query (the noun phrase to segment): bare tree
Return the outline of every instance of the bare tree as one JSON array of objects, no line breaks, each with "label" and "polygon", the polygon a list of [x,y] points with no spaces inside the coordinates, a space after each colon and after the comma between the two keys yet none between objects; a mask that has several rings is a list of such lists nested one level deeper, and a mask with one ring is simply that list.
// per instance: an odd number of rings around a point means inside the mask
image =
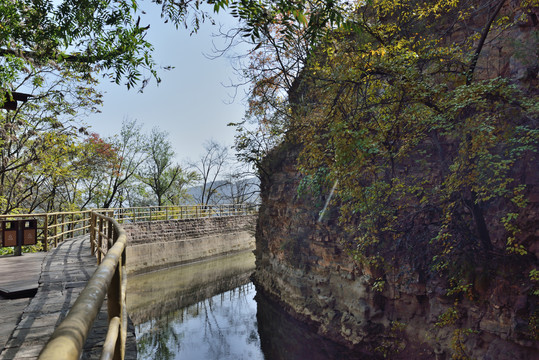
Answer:
[{"label": "bare tree", "polygon": [[188,187],[200,179],[198,175],[195,171],[186,171],[182,169],[181,173],[179,175],[174,182],[171,187],[166,193],[166,202],[175,205],[179,205],[183,203],[193,201],[192,197],[188,191]]},{"label": "bare tree", "polygon": [[141,132],[141,125],[138,125],[136,120],[129,120],[125,119],[123,123],[119,136],[110,139],[109,142],[113,144],[118,154],[115,164],[113,164],[113,171],[109,172],[105,192],[105,197],[103,200],[103,208],[109,208],[115,203],[122,203],[122,196],[118,196],[123,193],[125,188],[134,177],[139,166],[145,161],[146,157],[144,153],[145,136]]},{"label": "bare tree", "polygon": [[225,168],[229,161],[229,156],[227,147],[212,140],[206,142],[204,146],[205,150],[205,154],[201,156],[198,162],[190,162],[189,164],[199,176],[201,183],[201,189],[200,193],[194,195],[196,202],[205,205],[209,204],[212,202],[218,202],[218,190],[227,184],[218,177],[223,176]]},{"label": "bare tree", "polygon": [[181,177],[182,171],[181,167],[173,163],[174,153],[172,146],[167,138],[167,133],[159,131],[157,128],[153,128],[148,140],[146,147],[147,158],[142,165],[139,171],[138,176],[141,182],[149,186],[156,197],[158,206],[163,205],[166,193],[170,190],[174,183]]},{"label": "bare tree", "polygon": [[225,185],[223,186],[222,197],[223,201],[230,204],[250,204],[259,202],[260,182],[253,171],[245,164],[240,164],[225,176]]}]

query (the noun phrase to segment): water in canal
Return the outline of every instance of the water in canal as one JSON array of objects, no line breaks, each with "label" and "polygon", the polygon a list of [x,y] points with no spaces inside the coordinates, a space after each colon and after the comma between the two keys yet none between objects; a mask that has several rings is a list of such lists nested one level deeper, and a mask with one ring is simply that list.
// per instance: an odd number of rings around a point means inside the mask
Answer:
[{"label": "water in canal", "polygon": [[128,278],[128,309],[136,330],[138,359],[224,360],[255,359],[273,360],[282,359],[290,360],[357,359],[368,359],[320,337],[303,324],[296,321],[274,304],[256,292],[255,286],[248,279],[254,268],[254,256],[249,252]]}]

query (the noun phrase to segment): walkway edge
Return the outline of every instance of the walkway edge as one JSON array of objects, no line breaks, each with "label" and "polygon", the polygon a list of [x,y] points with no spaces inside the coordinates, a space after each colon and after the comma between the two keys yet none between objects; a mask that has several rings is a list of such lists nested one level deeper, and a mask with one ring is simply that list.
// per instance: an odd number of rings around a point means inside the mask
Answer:
[{"label": "walkway edge", "polygon": [[[80,293],[86,285],[88,280],[97,268],[96,259],[90,253],[89,236],[82,236],[64,242],[49,252],[43,261],[42,265],[38,291],[24,310],[20,320],[0,356],[0,360],[23,359],[37,359],[40,352],[58,325],[65,317]],[[102,350],[103,332],[108,326],[107,315],[107,305],[105,301],[84,346],[84,351],[82,359],[99,359]],[[128,334],[126,359],[136,359],[136,346],[134,334],[132,327]]]}]

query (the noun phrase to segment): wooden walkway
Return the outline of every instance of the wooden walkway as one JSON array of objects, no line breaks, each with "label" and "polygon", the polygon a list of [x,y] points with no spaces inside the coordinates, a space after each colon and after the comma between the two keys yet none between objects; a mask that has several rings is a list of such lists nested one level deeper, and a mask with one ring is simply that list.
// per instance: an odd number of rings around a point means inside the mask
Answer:
[{"label": "wooden walkway", "polygon": [[41,273],[41,266],[46,253],[33,253],[20,256],[6,256],[0,257],[0,352],[6,344],[18,323],[25,308],[30,301],[30,297],[36,294],[38,287],[38,283]]},{"label": "wooden walkway", "polygon": [[[23,359],[36,359],[45,344],[56,327],[67,314],[72,305],[97,267],[95,258],[90,255],[89,238],[85,236],[66,241],[46,254],[41,264],[39,283],[35,296],[30,299],[9,300],[3,299],[0,303],[0,321],[4,329],[3,313],[9,314],[8,306],[14,309],[23,307],[21,312],[17,314],[11,314],[11,318],[18,318],[16,326],[5,343],[0,355],[0,360]],[[85,344],[82,359],[98,359],[107,329],[106,299],[100,313]],[[136,349],[134,332],[131,328],[128,332],[126,359],[136,359]],[[18,270],[10,273],[11,279],[16,279],[23,265]]]},{"label": "wooden walkway", "polygon": [[26,253],[21,256],[6,256],[0,257],[0,296],[9,299],[31,297],[36,293],[41,272],[41,265],[46,255],[43,251],[39,253]]}]

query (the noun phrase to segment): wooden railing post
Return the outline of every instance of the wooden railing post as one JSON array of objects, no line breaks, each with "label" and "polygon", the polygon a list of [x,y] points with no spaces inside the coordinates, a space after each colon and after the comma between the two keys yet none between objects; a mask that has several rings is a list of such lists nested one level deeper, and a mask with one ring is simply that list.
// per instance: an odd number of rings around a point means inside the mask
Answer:
[{"label": "wooden railing post", "polygon": [[[107,293],[108,298],[107,302],[108,312],[108,318],[110,322],[114,317],[120,318],[120,324],[121,322],[121,308],[120,285],[121,281],[120,278],[120,264],[118,264]],[[113,360],[121,360],[121,336],[118,336],[117,339],[114,352]]]},{"label": "wooden railing post", "polygon": [[53,222],[54,226],[54,246],[57,247],[58,245],[58,237],[57,239],[58,232],[58,215],[56,214],[54,214]]},{"label": "wooden railing post", "polygon": [[101,264],[102,254],[103,233],[103,219],[100,217],[99,216],[97,220],[99,224],[98,229],[98,236],[97,253],[98,251],[97,257],[97,261],[98,265]]},{"label": "wooden railing post", "polygon": [[[108,298],[107,302],[108,312],[108,318],[110,323],[115,317],[120,319],[118,325],[121,331],[122,315],[122,302],[121,289],[122,281],[121,277],[122,261],[123,255],[122,255],[113,275],[112,280],[108,288],[107,294]],[[112,222],[108,220],[105,220],[107,225],[107,243],[108,249],[112,248],[115,241],[115,235]],[[117,337],[115,347],[113,360],[122,360],[122,337],[120,331],[120,336]]]},{"label": "wooden railing post", "polygon": [[90,235],[91,255],[95,257],[96,245],[95,233],[96,229],[96,216],[94,212],[91,212],[90,215],[89,225],[90,227]]},{"label": "wooden railing post", "polygon": [[61,233],[60,242],[63,242],[64,240],[65,221],[65,215],[63,212],[61,215]]},{"label": "wooden railing post", "polygon": [[[85,221],[83,224],[83,225],[85,228],[85,229],[83,233],[84,234],[91,232],[91,220],[93,213],[94,212],[87,212],[88,215],[87,216],[85,219]],[[86,227],[86,223],[87,221],[87,225]]]},{"label": "wooden railing post", "polygon": [[120,292],[121,318],[121,325],[120,329],[121,341],[121,359],[125,359],[125,352],[126,348],[125,345],[127,341],[127,337],[128,317],[126,301],[127,284],[126,259],[126,251],[124,248],[118,267],[121,269],[120,274],[121,287]]},{"label": "wooden railing post", "polygon": [[49,222],[48,214],[45,214],[44,220],[43,233],[43,241],[44,251],[47,252],[48,250],[48,220]]},{"label": "wooden railing post", "polygon": [[114,234],[114,230],[111,222],[107,220],[104,221],[106,221],[107,229],[107,250],[112,247],[113,243]]},{"label": "wooden railing post", "polygon": [[71,229],[69,238],[74,238],[75,236],[75,230],[76,226],[74,220],[75,222],[75,215],[73,212],[71,215],[71,222],[68,226],[68,229]]}]

